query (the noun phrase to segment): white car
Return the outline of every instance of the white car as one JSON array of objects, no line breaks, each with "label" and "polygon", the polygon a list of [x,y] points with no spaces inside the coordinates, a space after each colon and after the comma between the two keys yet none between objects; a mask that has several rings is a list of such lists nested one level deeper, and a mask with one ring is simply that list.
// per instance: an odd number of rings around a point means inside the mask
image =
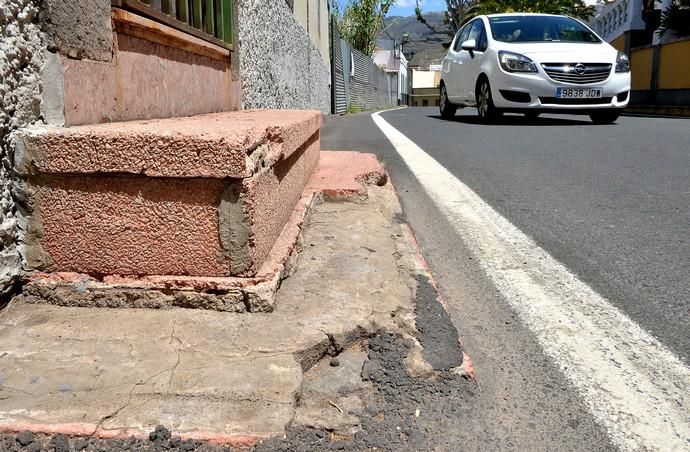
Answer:
[{"label": "white car", "polygon": [[457,108],[476,105],[481,121],[494,122],[505,112],[523,113],[534,118],[543,112],[588,114],[595,123],[605,124],[614,122],[629,101],[631,82],[629,58],[605,42],[583,23],[571,17],[541,14],[500,14],[476,17],[458,31],[443,61],[440,88],[440,107],[442,118],[453,118]]}]

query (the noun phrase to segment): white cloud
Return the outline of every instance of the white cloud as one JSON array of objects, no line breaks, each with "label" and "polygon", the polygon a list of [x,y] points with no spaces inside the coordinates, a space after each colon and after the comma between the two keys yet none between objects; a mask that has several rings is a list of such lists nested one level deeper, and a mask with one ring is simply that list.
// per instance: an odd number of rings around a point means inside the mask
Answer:
[{"label": "white cloud", "polygon": [[[420,0],[419,4],[423,8],[429,10],[437,10],[446,8],[446,4],[444,0]],[[415,0],[398,0],[395,6],[402,8],[413,8],[417,5]]]}]

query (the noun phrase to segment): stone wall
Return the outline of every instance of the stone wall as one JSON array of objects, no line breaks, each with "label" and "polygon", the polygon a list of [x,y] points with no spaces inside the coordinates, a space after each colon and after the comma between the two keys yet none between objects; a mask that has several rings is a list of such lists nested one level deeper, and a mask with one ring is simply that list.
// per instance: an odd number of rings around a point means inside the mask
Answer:
[{"label": "stone wall", "polygon": [[[124,24],[115,20],[110,0],[0,0],[0,307],[12,292],[25,268],[23,237],[26,230],[22,191],[13,181],[15,177],[12,167],[15,131],[36,122],[58,126],[190,115],[240,109],[240,88],[235,67],[236,56],[223,49],[228,55],[209,57],[188,42],[182,48],[167,35],[162,43],[145,30],[131,36],[132,31],[116,29],[115,24]],[[156,31],[163,29],[154,23]]]},{"label": "stone wall", "polygon": [[240,44],[240,77],[242,81],[243,99],[243,108],[248,109],[258,108],[281,109],[317,109],[327,114],[330,110],[330,78],[329,71],[319,51],[313,44],[305,30],[293,16],[286,2],[274,0],[237,0]]},{"label": "stone wall", "polygon": [[3,0],[0,4],[0,106],[0,210],[0,306],[10,296],[18,280],[21,269],[21,261],[18,242],[19,232],[17,207],[13,193],[12,159],[14,131],[40,119],[41,113],[41,80],[40,76],[44,60],[45,45],[42,41],[39,24],[39,9],[37,0]]},{"label": "stone wall", "polygon": [[111,61],[113,52],[113,37],[110,18],[110,0],[1,0],[0,5],[0,248],[0,306],[4,303],[17,285],[24,265],[23,252],[23,211],[21,190],[16,187],[12,164],[17,130],[37,122],[64,125],[64,105],[60,54],[74,58],[86,58],[92,60]]}]

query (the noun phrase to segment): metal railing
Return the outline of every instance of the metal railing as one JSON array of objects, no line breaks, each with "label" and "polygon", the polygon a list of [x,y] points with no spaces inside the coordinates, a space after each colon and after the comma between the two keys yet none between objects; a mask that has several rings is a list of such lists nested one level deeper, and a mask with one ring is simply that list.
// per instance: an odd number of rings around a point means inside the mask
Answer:
[{"label": "metal railing", "polygon": [[111,0],[112,6],[130,10],[171,27],[224,47],[232,49],[233,39],[233,0]]}]

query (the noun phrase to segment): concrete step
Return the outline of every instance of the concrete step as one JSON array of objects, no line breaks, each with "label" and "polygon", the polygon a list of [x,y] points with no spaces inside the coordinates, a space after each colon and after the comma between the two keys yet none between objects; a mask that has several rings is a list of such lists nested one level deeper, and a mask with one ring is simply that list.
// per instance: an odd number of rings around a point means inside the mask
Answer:
[{"label": "concrete step", "polygon": [[37,127],[24,130],[19,139],[15,155],[15,169],[20,178],[19,189],[25,196],[20,208],[24,225],[25,259],[28,269],[46,272],[74,272],[92,275],[129,275],[252,276],[256,274],[294,209],[319,158],[321,113],[314,111],[252,111],[204,115],[193,117],[60,128]]},{"label": "concrete step", "polygon": [[363,202],[368,196],[367,185],[386,185],[387,174],[374,155],[355,152],[333,151],[321,151],[318,165],[291,216],[257,274],[252,277],[225,276],[221,277],[174,275],[143,276],[93,275],[65,272],[32,272],[26,276],[22,290],[26,299],[32,303],[47,303],[73,307],[145,308],[164,309],[175,307],[203,309],[231,312],[272,312],[276,303],[276,293],[283,280],[294,273],[298,265],[300,251],[303,247],[303,233],[311,213],[322,200],[350,201]]},{"label": "concrete step", "polygon": [[[423,270],[416,256],[417,251],[399,220],[402,211],[391,186],[369,188],[368,202],[326,202],[318,205],[304,234],[305,246],[297,271],[282,283],[274,313],[252,315],[185,309],[108,309],[78,308],[25,303],[26,297],[16,297],[0,315],[0,432],[33,431],[82,436],[114,437],[145,436],[160,423],[183,437],[240,445],[269,436],[282,435],[292,422],[301,399],[304,372],[330,353],[334,354],[379,331],[414,334],[413,297],[417,287],[416,278]],[[309,422],[313,414],[319,414],[318,406],[309,402],[299,414],[299,422]],[[333,422],[352,419],[327,404]],[[334,396],[328,398],[340,406],[347,407]],[[316,386],[307,384],[306,389],[313,393]]]}]

